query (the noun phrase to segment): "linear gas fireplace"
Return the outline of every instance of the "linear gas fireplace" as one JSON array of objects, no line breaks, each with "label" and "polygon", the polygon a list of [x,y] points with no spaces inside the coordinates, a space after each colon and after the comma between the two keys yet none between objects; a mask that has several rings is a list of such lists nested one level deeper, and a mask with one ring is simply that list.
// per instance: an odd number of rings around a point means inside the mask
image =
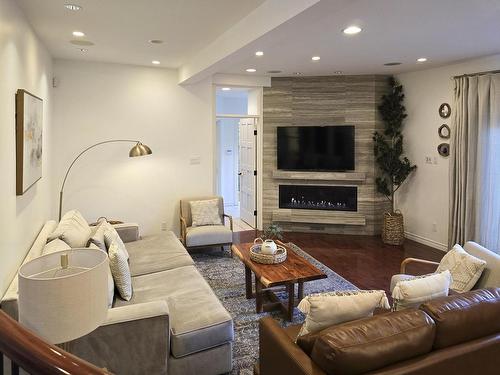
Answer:
[{"label": "linear gas fireplace", "polygon": [[357,187],[351,186],[324,186],[302,185],[279,185],[279,207],[289,209],[337,210],[340,211],[357,211]]}]

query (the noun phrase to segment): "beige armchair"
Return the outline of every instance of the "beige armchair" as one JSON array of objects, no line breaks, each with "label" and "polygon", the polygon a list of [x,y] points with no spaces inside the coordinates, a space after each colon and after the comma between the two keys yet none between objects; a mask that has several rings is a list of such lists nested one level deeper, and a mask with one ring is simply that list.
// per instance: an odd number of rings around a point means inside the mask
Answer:
[{"label": "beige armchair", "polygon": [[[486,261],[486,266],[481,276],[473,289],[477,289],[493,287],[500,287],[500,255],[499,255],[472,241],[467,241],[463,247],[466,252],[482,260]],[[437,267],[440,263],[416,258],[407,258],[402,261],[401,265],[400,274],[394,275],[392,276],[390,290],[392,291],[397,283],[398,282],[404,280],[411,279],[413,276],[406,273],[406,266],[411,263],[416,263],[434,265]]]},{"label": "beige armchair", "polygon": [[[183,242],[186,249],[203,248],[219,246],[223,247],[232,245],[233,223],[232,217],[224,213],[224,207],[223,198],[219,196],[211,196],[207,197],[194,197],[180,200],[180,217],[181,239]],[[192,226],[191,206],[190,201],[205,200],[208,199],[218,199],[219,212],[221,216],[222,225],[214,225]],[[229,227],[225,226],[227,217],[229,223]]]}]

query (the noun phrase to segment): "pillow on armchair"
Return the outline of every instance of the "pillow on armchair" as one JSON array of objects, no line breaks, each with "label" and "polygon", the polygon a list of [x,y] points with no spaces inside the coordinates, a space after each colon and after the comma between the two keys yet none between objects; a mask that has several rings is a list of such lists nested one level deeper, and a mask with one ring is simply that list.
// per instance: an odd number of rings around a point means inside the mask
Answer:
[{"label": "pillow on armchair", "polygon": [[208,200],[191,201],[190,204],[192,220],[192,226],[194,227],[198,226],[213,225],[221,225],[222,223],[221,213],[219,211],[219,199],[210,199]]},{"label": "pillow on armchair", "polygon": [[480,277],[486,265],[486,262],[467,253],[460,245],[456,244],[453,247],[442,259],[436,271],[438,273],[448,269],[451,274],[452,280],[450,288],[457,292],[461,293],[469,291],[472,289]]}]

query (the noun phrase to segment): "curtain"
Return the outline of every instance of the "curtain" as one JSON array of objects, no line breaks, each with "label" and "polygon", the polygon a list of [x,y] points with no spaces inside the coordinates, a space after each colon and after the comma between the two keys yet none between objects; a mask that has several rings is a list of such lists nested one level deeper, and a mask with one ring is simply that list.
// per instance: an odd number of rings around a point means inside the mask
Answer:
[{"label": "curtain", "polygon": [[456,242],[462,244],[469,240],[475,241],[495,252],[500,253],[500,74],[487,74],[475,76],[455,78],[454,97],[453,105],[450,171],[450,219],[449,242],[450,249]]}]

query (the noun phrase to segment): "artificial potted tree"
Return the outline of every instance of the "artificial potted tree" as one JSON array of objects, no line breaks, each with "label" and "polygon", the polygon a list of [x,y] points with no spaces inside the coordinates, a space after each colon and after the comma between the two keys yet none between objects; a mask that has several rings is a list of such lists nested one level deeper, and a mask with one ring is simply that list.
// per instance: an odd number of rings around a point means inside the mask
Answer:
[{"label": "artificial potted tree", "polygon": [[384,212],[384,217],[382,235],[383,242],[388,244],[401,245],[404,240],[404,223],[403,216],[400,211],[395,209],[395,203],[394,199],[396,191],[398,190],[406,179],[418,166],[412,165],[409,159],[403,155],[403,140],[402,129],[405,118],[407,117],[406,110],[403,104],[404,98],[403,88],[401,84],[396,81],[394,77],[389,77],[389,84],[390,88],[388,93],[382,96],[382,101],[378,108],[384,124],[384,129],[383,133],[375,132],[373,136],[374,144],[374,151],[375,159],[380,171],[380,175],[376,179],[376,185],[377,191],[385,196],[391,202],[391,212]]}]

